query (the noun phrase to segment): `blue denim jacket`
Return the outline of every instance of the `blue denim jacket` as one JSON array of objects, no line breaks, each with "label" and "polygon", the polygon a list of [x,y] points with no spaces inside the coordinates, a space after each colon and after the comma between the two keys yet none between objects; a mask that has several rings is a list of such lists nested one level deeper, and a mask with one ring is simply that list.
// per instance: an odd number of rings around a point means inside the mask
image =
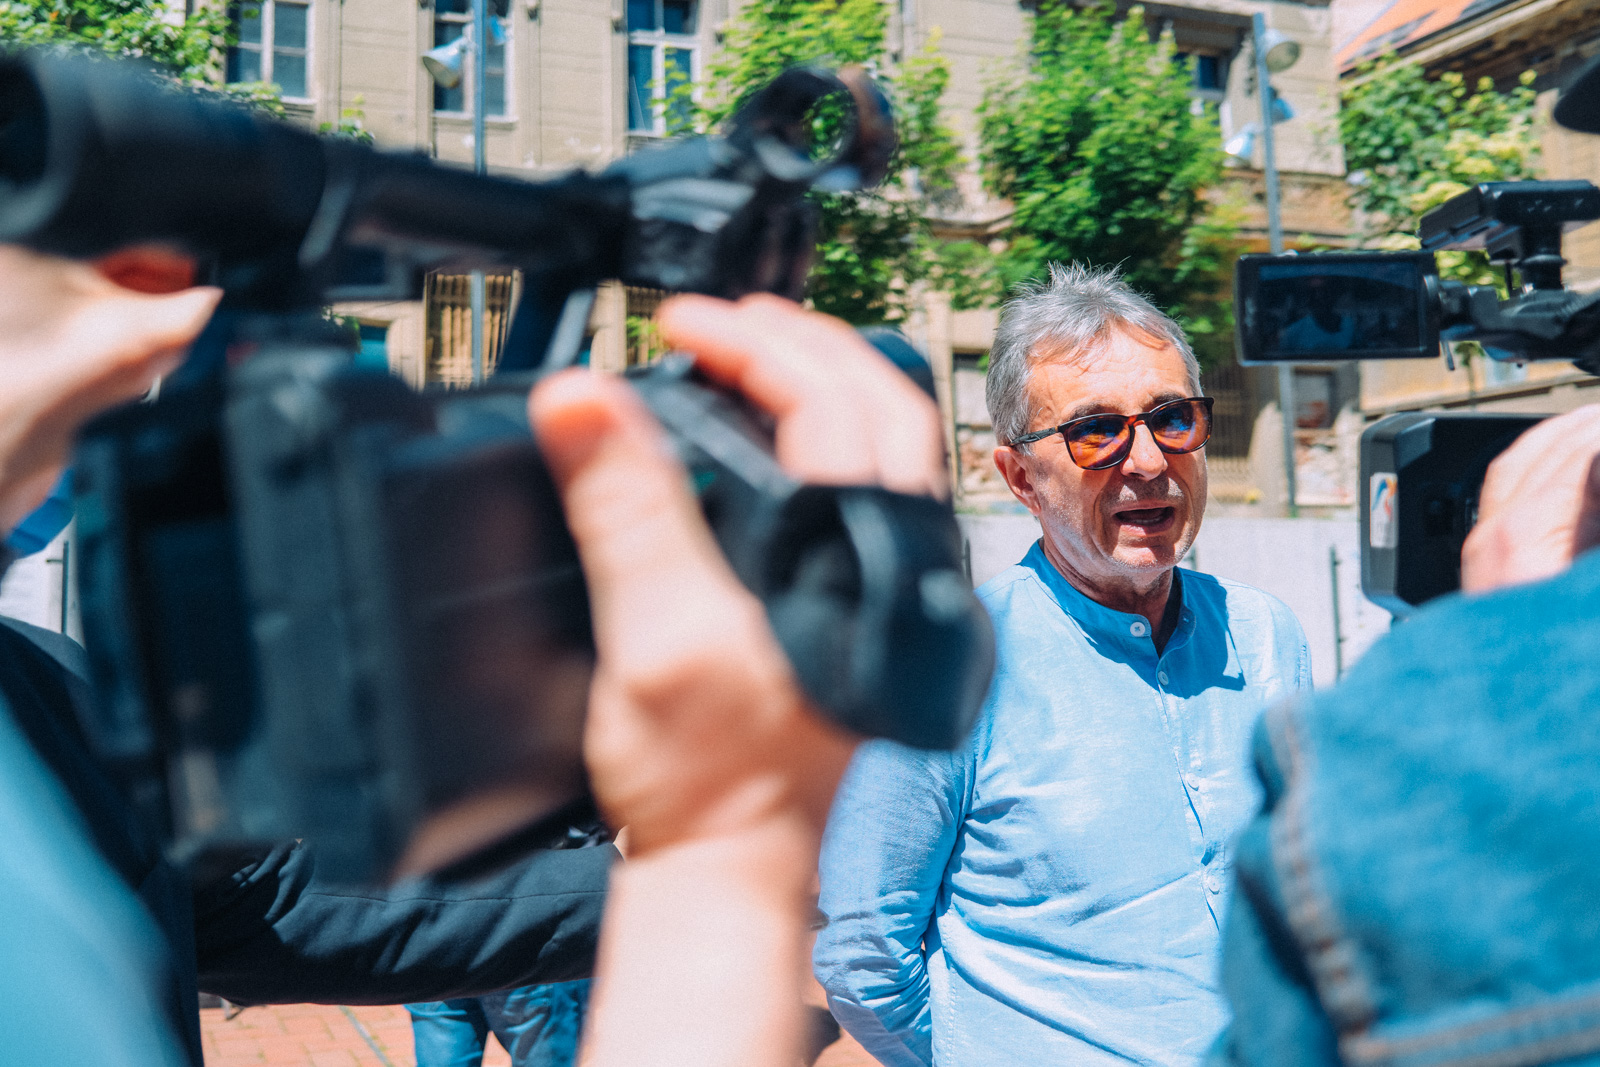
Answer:
[{"label": "blue denim jacket", "polygon": [[1600,1063],[1600,553],[1591,553],[1557,579],[1474,598],[1454,597],[1418,613],[1372,650],[1338,688],[1269,711],[1255,740],[1255,759],[1265,790],[1264,807],[1236,844],[1236,887],[1225,933],[1224,981],[1236,1019],[1212,1052],[1212,1065],[1360,1065],[1364,1067],[1505,1067]]}]

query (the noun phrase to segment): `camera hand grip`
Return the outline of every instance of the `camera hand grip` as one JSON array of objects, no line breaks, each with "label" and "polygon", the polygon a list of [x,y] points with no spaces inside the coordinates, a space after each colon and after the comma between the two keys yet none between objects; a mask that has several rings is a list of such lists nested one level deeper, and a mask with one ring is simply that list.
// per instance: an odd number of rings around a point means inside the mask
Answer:
[{"label": "camera hand grip", "polygon": [[805,486],[789,497],[771,535],[760,590],[774,629],[808,694],[840,724],[867,736],[884,737],[920,748],[949,749],[961,743],[980,709],[994,664],[994,641],[988,617],[968,585],[961,564],[961,537],[948,503],[876,488]]}]

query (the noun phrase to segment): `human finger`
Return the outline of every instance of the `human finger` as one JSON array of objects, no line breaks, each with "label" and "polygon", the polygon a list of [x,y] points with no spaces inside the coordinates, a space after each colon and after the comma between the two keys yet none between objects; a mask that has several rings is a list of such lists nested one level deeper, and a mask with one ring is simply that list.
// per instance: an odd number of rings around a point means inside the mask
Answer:
[{"label": "human finger", "polygon": [[828,373],[824,401],[845,388],[863,405],[873,439],[879,484],[898,491],[944,498],[949,490],[944,457],[944,440],[935,403],[908,375],[851,326],[834,317],[807,310],[771,294],[754,294],[739,301],[739,312],[772,333],[782,333]]},{"label": "human finger", "polygon": [[1590,461],[1588,473],[1585,479],[1583,498],[1573,538],[1573,558],[1600,545],[1600,454]]},{"label": "human finger", "polygon": [[879,484],[902,492],[943,495],[943,454],[935,410],[913,383],[852,329],[834,318],[807,311],[774,296],[750,296],[735,304],[702,297],[678,297],[664,303],[657,315],[667,342],[693,353],[708,375],[736,389],[777,418],[776,444],[779,461],[794,475],[808,481],[838,484]]},{"label": "human finger", "polygon": [[664,341],[671,347],[689,352],[709,376],[731,387],[778,420],[775,435],[779,461],[796,479],[823,484],[871,484],[877,480],[876,452],[867,417],[856,396],[833,380],[837,394],[831,403],[818,402],[830,387],[826,367],[807,358],[795,339],[741,314],[737,305],[704,297],[684,296],[664,301],[656,315]]},{"label": "human finger", "polygon": [[530,418],[563,499],[563,504],[589,583],[597,640],[627,654],[647,646],[652,659],[682,651],[686,640],[699,638],[684,626],[662,627],[664,619],[688,620],[748,595],[723,559],[688,488],[687,474],[671,452],[664,433],[631,390],[621,381],[582,370],[572,370],[547,378],[530,394]]},{"label": "human finger", "polygon": [[1600,454],[1600,407],[1592,406],[1544,421],[1526,432],[1490,464],[1480,492],[1478,520],[1463,544],[1461,578],[1462,590],[1476,592],[1542,579],[1560,572],[1596,536],[1587,527],[1600,525],[1591,485],[1596,457]]},{"label": "human finger", "polygon": [[1502,503],[1519,494],[1525,495],[1549,485],[1565,482],[1576,488],[1587,475],[1588,461],[1600,447],[1600,405],[1591,405],[1542,421],[1522,434],[1489,465],[1480,496],[1480,516],[1495,517]]},{"label": "human finger", "polygon": [[211,316],[222,294],[218,288],[203,287],[170,294],[157,295],[129,292],[97,302],[72,319],[61,339],[61,350],[77,356],[62,360],[58,369],[62,396],[61,415],[74,421],[143,394],[157,378],[177,368]]}]

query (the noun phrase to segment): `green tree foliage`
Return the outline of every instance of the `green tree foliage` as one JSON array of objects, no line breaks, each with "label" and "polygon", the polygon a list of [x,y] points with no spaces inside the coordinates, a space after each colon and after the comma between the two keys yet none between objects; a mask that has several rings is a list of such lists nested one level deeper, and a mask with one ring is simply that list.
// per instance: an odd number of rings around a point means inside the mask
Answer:
[{"label": "green tree foliage", "polygon": [[[683,109],[689,127],[705,129],[728,118],[747,95],[793,65],[816,64],[834,68],[859,64],[875,74],[895,100],[901,143],[888,180],[877,190],[841,194],[812,194],[820,210],[820,239],[808,290],[815,307],[858,324],[899,320],[905,315],[910,287],[921,280],[957,290],[967,304],[980,297],[968,287],[946,284],[970,277],[975,245],[948,250],[934,238],[929,215],[955,195],[955,174],[961,162],[957,140],[941,119],[939,104],[949,79],[948,66],[936,51],[936,41],[899,63],[891,62],[886,39],[889,5],[883,0],[749,0],[726,27],[723,47],[707,66],[700,100]],[[816,141],[826,145],[834,134],[836,120],[819,107]],[[669,116],[689,93],[682,86],[668,100]]]},{"label": "green tree foliage", "polygon": [[1538,154],[1538,132],[1533,121],[1533,72],[1524,73],[1517,88],[1501,94],[1487,77],[1470,90],[1461,74],[1451,71],[1431,79],[1419,65],[1388,58],[1363,67],[1341,97],[1339,127],[1347,168],[1353,178],[1350,205],[1368,216],[1371,233],[1412,232],[1421,214],[1477,182],[1533,178]]},{"label": "green tree foliage", "polygon": [[230,44],[237,43],[224,4],[197,4],[185,15],[181,4],[173,10],[159,0],[0,0],[0,40],[13,46],[50,47],[145,61],[183,86],[222,92],[248,105],[278,116],[284,115],[279,88],[265,83],[222,84],[221,60]]},{"label": "green tree foliage", "polygon": [[169,8],[154,0],[5,0],[0,3],[0,38],[11,44],[34,46],[61,46],[102,52],[113,56],[144,59],[179,80],[203,83],[217,81],[217,57],[229,42],[227,12],[219,5],[201,5],[185,17],[169,17]]},{"label": "green tree foliage", "polygon": [[[1486,77],[1471,89],[1459,73],[1447,72],[1433,79],[1420,66],[1390,57],[1363,67],[1341,97],[1339,129],[1352,189],[1347,202],[1365,218],[1364,242],[1381,248],[1418,248],[1414,233],[1420,216],[1477,182],[1534,178],[1539,150],[1531,72],[1523,74],[1517,87],[1500,93]],[[1441,275],[1482,285],[1499,280],[1482,253],[1440,253]]]},{"label": "green tree foliage", "polygon": [[1006,249],[1000,258],[1000,275],[1007,287],[1043,276],[1048,261],[1119,265],[1132,285],[1184,320],[1201,354],[1214,361],[1227,350],[1232,325],[1227,303],[1220,299],[1236,249],[1236,213],[1212,207],[1205,195],[1220,180],[1224,159],[1215,111],[1195,106],[1190,65],[1176,61],[1170,34],[1152,40],[1139,7],[1119,21],[1110,5],[1076,9],[1068,0],[1042,0],[1033,17],[1025,56],[989,85],[980,112],[981,155],[986,185],[1015,205]]}]

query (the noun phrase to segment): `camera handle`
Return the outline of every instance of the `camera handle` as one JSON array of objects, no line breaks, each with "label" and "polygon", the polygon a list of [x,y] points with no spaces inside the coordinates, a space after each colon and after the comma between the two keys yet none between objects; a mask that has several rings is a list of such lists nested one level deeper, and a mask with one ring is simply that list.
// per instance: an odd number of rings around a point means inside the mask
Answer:
[{"label": "camera handle", "polygon": [[1505,360],[1569,360],[1588,373],[1600,375],[1600,292],[1580,293],[1561,288],[1534,288],[1503,301],[1494,286],[1472,286],[1450,281],[1435,282],[1430,277],[1430,284],[1438,284],[1441,336],[1447,340],[1474,340],[1484,345],[1493,358]]},{"label": "camera handle", "polygon": [[774,631],[807,694],[831,719],[852,730],[922,748],[951,749],[964,738],[980,710],[994,664],[994,639],[988,616],[964,578],[960,530],[949,503],[868,486],[801,485],[784,472],[771,453],[771,425],[695,372],[687,356],[671,356],[629,375],[644,401],[669,432],[692,479],[713,532],[737,576],[762,601]]}]

